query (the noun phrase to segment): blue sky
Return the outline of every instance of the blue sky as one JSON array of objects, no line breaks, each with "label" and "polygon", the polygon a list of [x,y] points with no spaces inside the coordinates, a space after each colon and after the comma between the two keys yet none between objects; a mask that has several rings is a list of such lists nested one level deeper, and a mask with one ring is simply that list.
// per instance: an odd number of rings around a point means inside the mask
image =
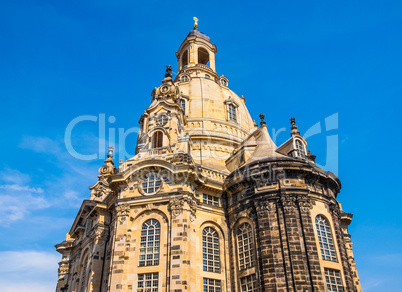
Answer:
[{"label": "blue sky", "polygon": [[[343,185],[339,198],[345,211],[353,213],[354,219],[350,227],[357,265],[364,291],[402,291],[402,228],[400,214],[401,198],[398,148],[392,150],[390,146],[399,146],[402,142],[399,134],[402,87],[402,2],[398,1],[248,1],[181,2],[141,1],[72,1],[2,0],[0,12],[0,95],[2,107],[1,124],[2,135],[0,169],[0,291],[53,291],[57,280],[57,262],[60,258],[53,248],[55,244],[61,242],[71,225],[82,200],[90,197],[88,187],[96,182],[98,169],[102,164],[105,148],[101,152],[101,159],[86,161],[76,159],[67,152],[64,142],[65,127],[75,118],[84,115],[115,117],[115,123],[106,122],[106,129],[129,129],[138,126],[139,117],[151,102],[151,90],[160,84],[169,63],[177,73],[175,53],[193,25],[192,16],[198,16],[200,29],[217,45],[216,67],[218,72],[229,78],[229,86],[239,95],[245,95],[250,114],[257,120],[260,112],[264,113],[271,133],[286,129],[278,134],[276,141],[278,145],[289,138],[289,118],[294,116],[301,133],[321,125],[321,132],[308,138],[308,147],[317,157],[317,162],[325,168],[338,173]],[[83,154],[98,153],[99,132],[97,123],[86,121],[73,128],[72,145]],[[130,134],[126,140],[128,156],[134,152],[136,137]],[[326,128],[326,117],[337,117],[338,123]],[[327,159],[327,152],[338,156],[336,160]]]}]

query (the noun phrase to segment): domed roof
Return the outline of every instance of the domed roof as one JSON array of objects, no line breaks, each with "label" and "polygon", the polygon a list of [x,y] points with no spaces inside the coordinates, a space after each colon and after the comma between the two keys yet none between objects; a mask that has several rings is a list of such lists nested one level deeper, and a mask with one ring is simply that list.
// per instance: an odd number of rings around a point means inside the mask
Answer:
[{"label": "domed roof", "polygon": [[[247,138],[249,134],[256,129],[255,125],[245,105],[245,100],[239,96],[227,87],[220,84],[219,79],[217,81],[213,79],[214,75],[209,76],[207,70],[202,72],[198,76],[192,74],[190,81],[177,84],[182,95],[189,98],[186,104],[187,130],[194,141],[203,141],[201,159],[203,165],[215,169],[226,172],[225,160],[229,157],[234,148]],[[230,117],[229,108],[231,104],[235,110],[235,117],[233,121]],[[195,150],[195,154],[201,151]]]},{"label": "domed roof", "polygon": [[[187,116],[188,120],[195,119],[205,119],[217,121],[230,124],[232,126],[247,132],[249,132],[254,129],[254,123],[245,105],[244,99],[242,99],[234,92],[228,88],[220,85],[212,79],[206,78],[203,76],[198,78],[191,78],[191,82],[179,84],[180,91],[185,95],[189,95],[189,100]],[[236,108],[236,121],[228,121],[227,109],[228,103],[232,103]]]}]

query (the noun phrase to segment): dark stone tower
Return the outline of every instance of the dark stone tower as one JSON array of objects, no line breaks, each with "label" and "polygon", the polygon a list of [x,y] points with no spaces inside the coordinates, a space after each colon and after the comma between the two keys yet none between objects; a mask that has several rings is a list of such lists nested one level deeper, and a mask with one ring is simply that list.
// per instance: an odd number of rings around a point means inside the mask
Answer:
[{"label": "dark stone tower", "polygon": [[[315,164],[311,152],[306,155],[302,147],[300,152],[283,145],[274,151],[274,145],[267,132],[267,127],[262,115],[261,127],[257,130],[253,142],[245,141],[228,162],[240,166],[226,178],[225,189],[227,200],[227,219],[232,234],[231,279],[233,287],[239,287],[238,291],[243,291],[241,280],[248,275],[255,275],[256,285],[260,291],[361,291],[360,285],[353,259],[353,252],[348,259],[348,248],[349,234],[341,229],[342,223],[352,214],[344,213],[336,199],[341,187],[340,181],[333,173],[323,170]],[[251,226],[252,237],[254,249],[251,253],[248,266],[243,265],[242,246],[238,228],[245,222]],[[292,118],[292,138],[286,143],[290,145],[306,141],[300,135]],[[279,152],[287,148],[284,155]],[[253,153],[246,161],[248,153]]]}]

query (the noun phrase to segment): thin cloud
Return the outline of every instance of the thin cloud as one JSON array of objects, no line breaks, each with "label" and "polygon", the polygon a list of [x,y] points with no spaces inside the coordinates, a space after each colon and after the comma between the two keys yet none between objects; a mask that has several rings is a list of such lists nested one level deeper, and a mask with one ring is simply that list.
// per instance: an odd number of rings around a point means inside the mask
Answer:
[{"label": "thin cloud", "polygon": [[34,151],[38,153],[47,153],[59,156],[61,152],[62,154],[62,150],[59,143],[47,137],[38,137],[28,136],[23,138],[19,146],[23,149],[29,149]]},{"label": "thin cloud", "polygon": [[32,193],[43,193],[43,189],[39,188],[34,188],[27,186],[23,186],[15,184],[11,185],[0,185],[0,189],[2,189],[12,191],[20,191]]},{"label": "thin cloud", "polygon": [[13,292],[17,291],[21,292],[25,291],[44,292],[54,291],[57,278],[57,274],[58,262],[60,259],[59,255],[55,252],[23,251],[4,251],[0,253],[0,291],[5,292]]}]

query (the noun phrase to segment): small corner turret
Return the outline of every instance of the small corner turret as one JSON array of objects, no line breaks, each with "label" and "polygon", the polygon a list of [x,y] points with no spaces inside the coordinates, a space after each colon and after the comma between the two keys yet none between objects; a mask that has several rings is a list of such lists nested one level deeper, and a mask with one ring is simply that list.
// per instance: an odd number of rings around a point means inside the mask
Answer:
[{"label": "small corner turret", "polygon": [[110,187],[110,181],[111,177],[115,174],[117,170],[115,167],[113,160],[113,147],[110,145],[108,154],[103,166],[99,168],[99,172],[98,181],[94,185],[89,188],[91,192],[90,196],[90,200],[103,201],[109,194],[113,192]]},{"label": "small corner turret", "polygon": [[291,126],[291,138],[284,143],[278,147],[277,151],[282,154],[289,156],[308,160],[314,163],[316,156],[312,155],[311,151],[306,152],[307,143],[306,139],[302,136],[301,136],[297,126],[295,118],[291,116],[290,120]]},{"label": "small corner turret", "polygon": [[115,173],[115,169],[113,159],[113,146],[110,146],[109,149],[108,153],[107,158],[104,162],[104,164],[99,170],[99,174],[101,175],[97,176],[100,178],[103,177],[107,177],[112,175]]},{"label": "small corner turret", "polygon": [[161,85],[153,90],[152,95],[153,99],[151,104],[140,118],[140,130],[137,141],[136,154],[135,159],[143,158],[147,156],[169,154],[167,153],[182,152],[187,153],[189,150],[189,138],[185,131],[186,120],[185,115],[185,104],[183,104],[183,98],[178,87],[172,79],[173,78],[171,65],[167,65],[166,70],[165,77],[162,81]]}]

